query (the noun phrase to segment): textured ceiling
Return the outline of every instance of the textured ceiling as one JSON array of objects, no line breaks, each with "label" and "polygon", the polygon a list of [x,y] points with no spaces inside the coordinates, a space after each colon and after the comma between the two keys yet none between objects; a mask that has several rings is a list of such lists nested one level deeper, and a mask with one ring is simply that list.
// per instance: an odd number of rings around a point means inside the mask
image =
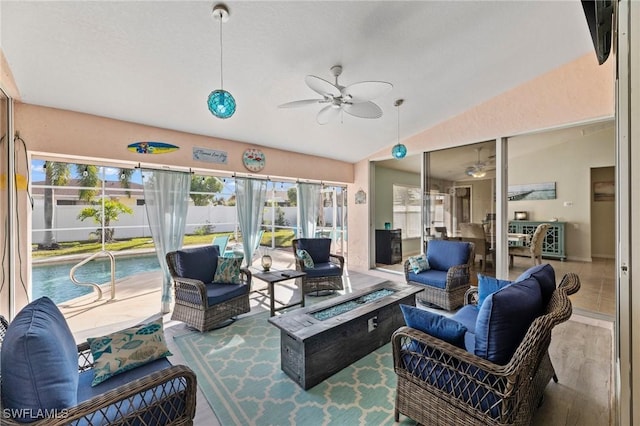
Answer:
[{"label": "textured ceiling", "polygon": [[[232,17],[223,27],[224,53],[224,85],[237,99],[237,113],[227,121],[214,118],[205,107],[208,94],[220,84],[219,23],[212,18],[212,1],[165,1],[1,1],[1,44],[14,76],[23,102],[72,110],[198,134],[207,135],[354,162],[395,143],[397,136],[397,115],[393,101],[404,97],[405,103],[401,108],[401,139],[417,133],[520,84],[571,61],[593,50],[580,1],[379,2],[375,1],[226,2]],[[307,73],[331,80],[330,67],[337,63],[343,66],[341,85],[367,80],[391,81],[395,89],[375,101],[383,108],[384,117],[372,120],[347,116],[321,127],[315,120],[319,105],[280,110],[276,105],[295,100],[317,97],[303,82]]]}]

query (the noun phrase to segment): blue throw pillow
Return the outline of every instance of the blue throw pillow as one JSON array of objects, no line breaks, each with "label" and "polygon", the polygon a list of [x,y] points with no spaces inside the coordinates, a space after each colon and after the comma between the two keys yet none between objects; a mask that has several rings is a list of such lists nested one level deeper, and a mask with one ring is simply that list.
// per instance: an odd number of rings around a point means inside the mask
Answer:
[{"label": "blue throw pillow", "polygon": [[419,273],[430,269],[429,264],[427,258],[425,254],[420,254],[422,255],[409,257],[408,259],[410,266],[414,273]]},{"label": "blue throw pillow", "polygon": [[534,277],[520,282],[509,285],[496,292],[489,295],[485,300],[478,312],[475,331],[475,355],[501,365],[508,363],[516,349],[522,340],[532,322],[539,315],[542,302],[540,287]]},{"label": "blue throw pillow", "polygon": [[523,281],[531,277],[535,278],[540,286],[543,300],[543,310],[545,309],[552,295],[556,288],[556,283],[555,272],[553,268],[550,264],[543,264],[531,267],[521,274],[514,282],[518,282]]},{"label": "blue throw pillow", "polygon": [[450,318],[425,310],[413,306],[400,304],[401,309],[407,326],[424,332],[432,336],[464,349],[464,337],[467,330],[465,326]]},{"label": "blue throw pillow", "polygon": [[2,400],[4,409],[16,409],[20,414],[15,420],[31,422],[44,415],[47,411],[62,410],[76,405],[79,375],[77,346],[64,317],[55,304],[48,297],[42,297],[25,306],[9,325],[2,346]]},{"label": "blue throw pillow", "polygon": [[484,300],[491,294],[495,292],[512,283],[511,281],[505,280],[500,280],[493,277],[478,274],[478,302],[477,306],[479,309],[482,305]]}]

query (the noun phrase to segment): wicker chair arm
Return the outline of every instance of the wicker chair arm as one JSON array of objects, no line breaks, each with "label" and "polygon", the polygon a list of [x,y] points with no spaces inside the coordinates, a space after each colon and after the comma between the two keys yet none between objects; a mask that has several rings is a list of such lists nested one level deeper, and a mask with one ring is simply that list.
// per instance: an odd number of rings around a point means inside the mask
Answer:
[{"label": "wicker chair arm", "polygon": [[208,307],[208,299],[205,284],[199,280],[174,276],[173,278],[175,285],[175,298],[192,304],[195,306],[201,306]]},{"label": "wicker chair arm", "polygon": [[470,265],[466,264],[461,265],[457,265],[453,266],[447,271],[447,275],[445,288],[450,289],[455,288],[460,286],[469,285],[470,279]]},{"label": "wicker chair arm", "polygon": [[476,306],[477,306],[478,302],[479,294],[479,290],[478,286],[472,286],[465,292],[464,301],[464,305],[468,305],[470,304]]},{"label": "wicker chair arm", "polygon": [[[55,418],[46,418],[28,424],[34,426],[59,426],[66,425],[74,421],[84,418],[87,424],[91,424],[95,413],[111,405],[116,405],[117,409],[125,409],[117,404],[122,401],[133,400],[137,395],[158,387],[163,388],[155,393],[161,395],[155,399],[156,403],[149,404],[136,412],[126,415],[120,424],[143,423],[147,420],[144,416],[147,411],[162,409],[166,410],[164,398],[177,393],[175,386],[170,383],[177,378],[184,383],[185,389],[180,392],[181,403],[173,409],[184,407],[184,412],[181,424],[188,424],[189,419],[193,419],[195,414],[197,383],[196,375],[189,367],[182,365],[174,365],[158,371],[113,389],[105,393],[94,397],[64,411],[66,415]],[[10,419],[2,418],[3,425],[25,425]]]},{"label": "wicker chair arm", "polygon": [[339,264],[341,269],[345,268],[344,267],[344,256],[329,253],[329,258],[330,262]]},{"label": "wicker chair arm", "polygon": [[249,286],[249,291],[251,291],[252,281],[252,275],[251,271],[247,268],[241,268],[240,271],[240,278],[241,282]]},{"label": "wicker chair arm", "polygon": [[565,291],[566,295],[571,295],[576,293],[580,289],[581,285],[578,275],[574,273],[568,273],[564,275],[562,280],[558,287],[559,288]]},{"label": "wicker chair arm", "polygon": [[90,348],[89,342],[83,342],[78,344],[77,343],[78,361],[78,371],[81,372],[93,368],[94,363],[92,354]]}]

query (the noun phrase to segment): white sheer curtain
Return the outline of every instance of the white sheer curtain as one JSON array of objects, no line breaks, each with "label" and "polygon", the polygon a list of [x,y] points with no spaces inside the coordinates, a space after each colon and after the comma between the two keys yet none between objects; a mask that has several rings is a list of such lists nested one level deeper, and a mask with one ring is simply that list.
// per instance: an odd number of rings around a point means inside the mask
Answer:
[{"label": "white sheer curtain", "polygon": [[170,304],[172,296],[172,283],[165,257],[168,252],[180,249],[182,245],[185,229],[188,206],[191,177],[190,173],[160,170],[152,170],[144,169],[143,174],[145,206],[157,256],[164,276],[161,301],[161,312],[166,313],[170,311]]},{"label": "white sheer curtain", "polygon": [[318,213],[320,205],[320,201],[321,185],[309,183],[298,183],[299,210],[300,214],[301,238],[312,238],[315,236]]},{"label": "white sheer curtain", "polygon": [[254,253],[259,244],[258,240],[260,232],[262,217],[266,196],[266,181],[246,178],[236,178],[236,204],[238,220],[243,238],[243,247],[247,266],[251,266],[252,260]]}]

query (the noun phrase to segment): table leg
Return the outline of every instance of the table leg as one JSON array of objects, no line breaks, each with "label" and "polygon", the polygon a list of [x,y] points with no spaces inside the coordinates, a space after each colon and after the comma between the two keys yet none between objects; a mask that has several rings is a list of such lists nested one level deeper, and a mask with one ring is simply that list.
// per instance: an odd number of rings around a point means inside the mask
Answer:
[{"label": "table leg", "polygon": [[275,314],[275,299],[274,288],[274,284],[275,283],[272,282],[268,283],[269,292],[270,306],[270,316],[274,316]]}]

